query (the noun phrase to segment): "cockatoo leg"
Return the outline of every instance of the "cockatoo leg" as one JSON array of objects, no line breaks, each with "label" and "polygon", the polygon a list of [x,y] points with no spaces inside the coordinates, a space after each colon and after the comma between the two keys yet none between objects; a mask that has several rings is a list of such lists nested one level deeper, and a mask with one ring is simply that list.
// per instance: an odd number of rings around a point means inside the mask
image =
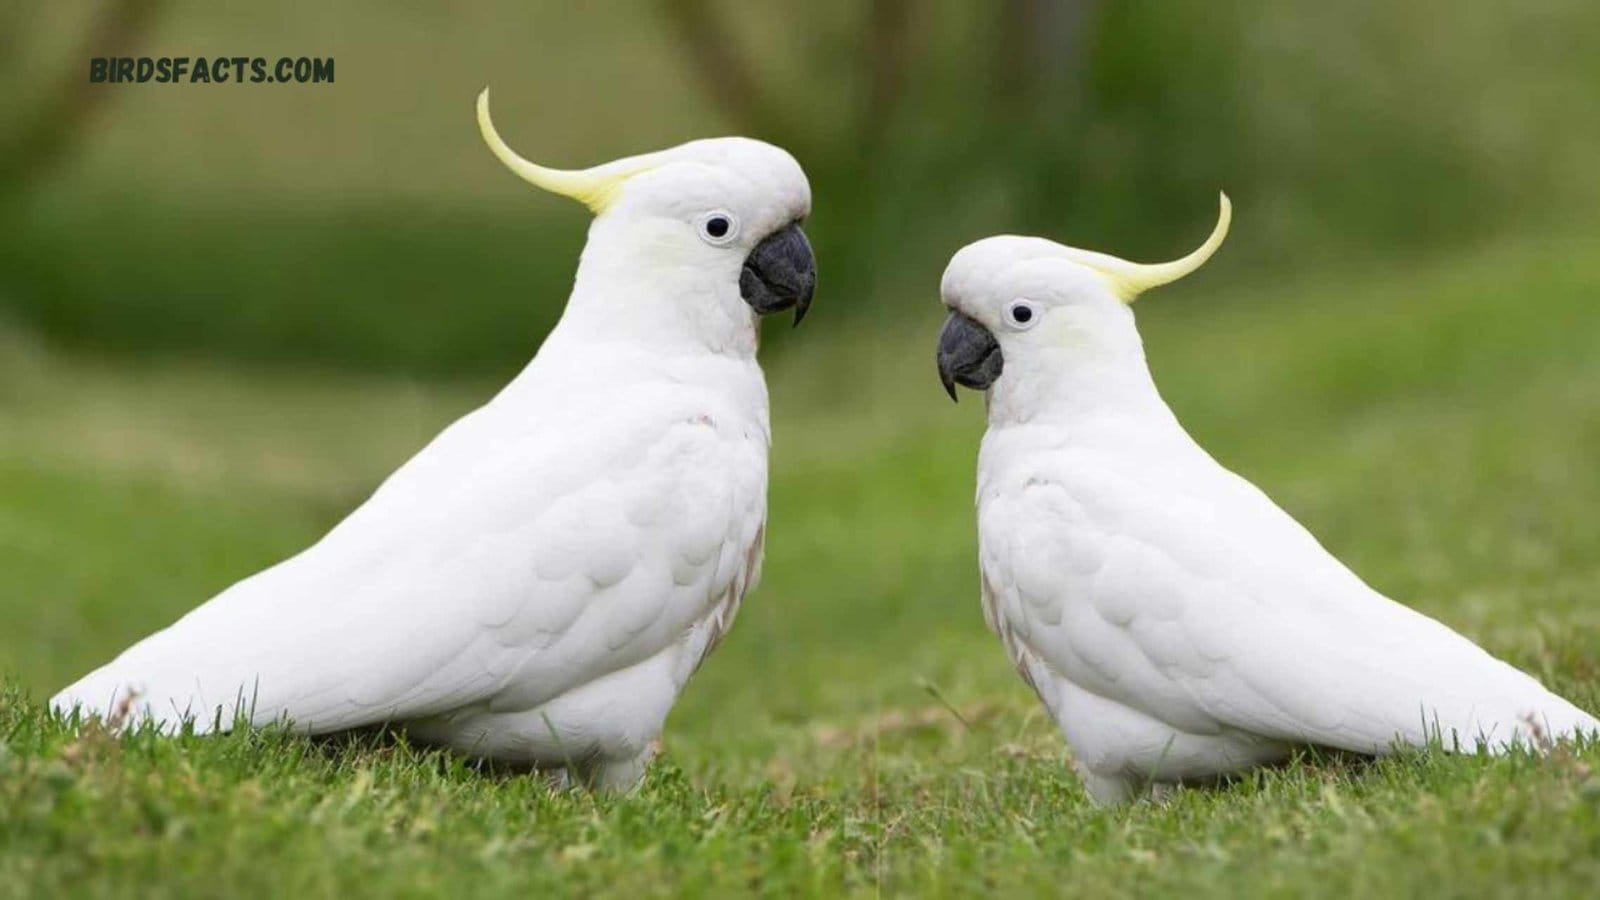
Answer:
[{"label": "cockatoo leg", "polygon": [[562,793],[575,790],[580,786],[580,782],[573,775],[571,769],[565,766],[537,769],[536,773],[552,793]]},{"label": "cockatoo leg", "polygon": [[1091,798],[1099,806],[1117,806],[1141,800],[1147,800],[1153,804],[1163,805],[1174,801],[1183,788],[1182,784],[1171,782],[1152,782],[1133,777],[1100,775],[1080,768],[1079,773]]},{"label": "cockatoo leg", "polygon": [[1120,775],[1107,775],[1094,772],[1077,763],[1076,768],[1091,799],[1099,806],[1116,806],[1126,804],[1134,799],[1143,785],[1131,778]]},{"label": "cockatoo leg", "polygon": [[601,757],[578,767],[578,776],[591,790],[620,793],[630,791],[641,782],[651,762],[660,752],[661,742],[657,740],[650,742],[642,751],[632,757],[620,758]]}]

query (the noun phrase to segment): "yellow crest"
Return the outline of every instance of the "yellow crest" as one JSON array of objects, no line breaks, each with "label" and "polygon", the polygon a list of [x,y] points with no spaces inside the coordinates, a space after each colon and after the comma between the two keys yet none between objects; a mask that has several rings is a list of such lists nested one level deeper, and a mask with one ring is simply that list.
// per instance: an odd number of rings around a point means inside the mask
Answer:
[{"label": "yellow crest", "polygon": [[496,157],[513,172],[530,183],[545,190],[577,200],[597,214],[603,212],[615,198],[623,183],[633,176],[654,166],[644,158],[634,157],[582,170],[560,170],[539,165],[520,156],[507,145],[495,129],[490,115],[489,89],[485,88],[477,99],[477,119],[483,138]]},{"label": "yellow crest", "polygon": [[1173,282],[1193,272],[1206,262],[1222,244],[1228,232],[1231,221],[1231,202],[1225,193],[1220,193],[1220,207],[1218,220],[1211,234],[1200,247],[1180,259],[1160,264],[1138,264],[1106,254],[1066,247],[1070,258],[1103,274],[1111,283],[1113,289],[1124,302],[1131,303],[1146,290]]}]

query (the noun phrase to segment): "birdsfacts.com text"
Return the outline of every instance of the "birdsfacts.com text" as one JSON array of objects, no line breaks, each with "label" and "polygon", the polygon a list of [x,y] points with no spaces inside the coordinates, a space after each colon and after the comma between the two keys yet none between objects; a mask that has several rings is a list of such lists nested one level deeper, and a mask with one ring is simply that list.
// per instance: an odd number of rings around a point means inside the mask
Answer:
[{"label": "birdsfacts.com text", "polygon": [[334,82],[335,66],[333,57],[283,57],[273,60],[262,57],[234,56],[196,57],[93,57],[89,62],[89,82],[95,83],[222,84],[330,84]]}]

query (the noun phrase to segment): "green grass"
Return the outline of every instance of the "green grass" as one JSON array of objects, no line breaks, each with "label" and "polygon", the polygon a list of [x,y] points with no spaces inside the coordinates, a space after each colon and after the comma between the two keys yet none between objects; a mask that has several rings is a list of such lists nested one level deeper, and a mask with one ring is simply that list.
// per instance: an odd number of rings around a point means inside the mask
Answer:
[{"label": "green grass", "polygon": [[[102,361],[14,334],[0,341],[0,720],[0,895],[465,895],[806,893],[1161,895],[1592,895],[1600,862],[1600,749],[1486,760],[1417,754],[1371,764],[1310,757],[1220,790],[1185,790],[1169,803],[1095,810],[1069,773],[1065,749],[978,615],[971,496],[981,403],[948,404],[934,378],[930,343],[940,318],[931,287],[919,310],[911,303],[799,335],[771,367],[776,439],[766,580],[668,722],[665,757],[634,796],[555,795],[530,778],[485,772],[381,734],[317,743],[274,732],[176,740],[67,733],[39,711],[49,692],[227,584],[314,539],[440,426],[494,389],[490,383],[419,384],[381,377],[177,361]],[[1262,485],[1376,586],[1455,626],[1590,709],[1600,708],[1600,498],[1600,312],[1596,242],[1568,239],[1500,245],[1410,269],[1342,270],[1220,293],[1203,276],[1140,301],[1147,346],[1169,401],[1212,452]]]}]

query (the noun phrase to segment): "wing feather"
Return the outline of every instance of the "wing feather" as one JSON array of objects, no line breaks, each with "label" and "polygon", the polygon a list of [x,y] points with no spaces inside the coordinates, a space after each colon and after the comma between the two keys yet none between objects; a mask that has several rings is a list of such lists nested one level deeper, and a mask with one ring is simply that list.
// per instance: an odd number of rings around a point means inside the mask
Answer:
[{"label": "wing feather", "polygon": [[296,556],[238,583],[57,695],[52,705],[109,714],[132,691],[134,708],[170,726],[192,716],[198,729],[230,724],[238,711],[257,724],[286,717],[304,732],[329,732],[377,722],[426,717],[474,704],[523,709],[647,657],[693,629],[741,573],[723,558],[751,553],[765,515],[765,442],[706,417],[707,398],[681,391],[641,396],[607,415],[586,408],[581,417],[529,423],[474,412],[443,433],[322,540]]},{"label": "wing feather", "polygon": [[1548,734],[1600,729],[1600,723],[1451,629],[1374,591],[1323,549],[1309,533],[1250,484],[1222,470],[1223,479],[1178,471],[1155,476],[1087,455],[1060,454],[1046,471],[987,493],[979,506],[987,601],[1020,669],[1034,656],[1058,677],[1195,735],[1234,729],[1281,741],[1314,743],[1367,753],[1386,751],[1396,740],[1419,745],[1434,736],[1469,747],[1482,737],[1494,748],[1530,737],[1530,719]]}]

